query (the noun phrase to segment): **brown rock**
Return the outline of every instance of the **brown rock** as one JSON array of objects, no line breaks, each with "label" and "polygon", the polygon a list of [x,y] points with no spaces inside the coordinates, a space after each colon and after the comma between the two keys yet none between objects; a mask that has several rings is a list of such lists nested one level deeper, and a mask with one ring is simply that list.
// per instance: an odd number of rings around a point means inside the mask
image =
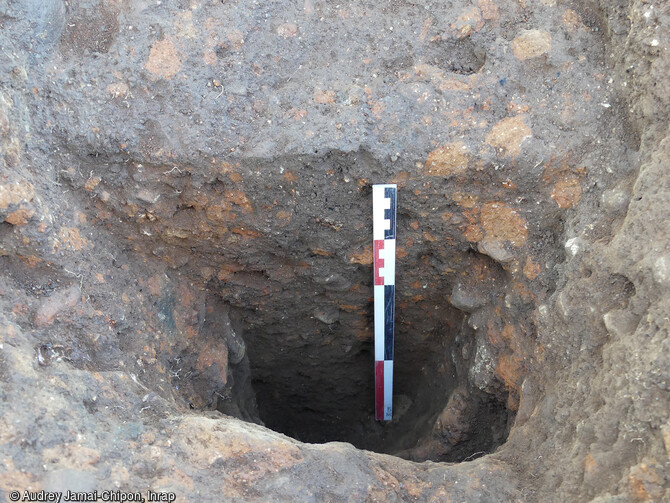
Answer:
[{"label": "brown rock", "polygon": [[244,192],[240,190],[231,190],[225,192],[225,198],[226,202],[230,205],[234,205],[240,207],[245,213],[249,213],[253,212],[253,208],[250,201]]},{"label": "brown rock", "polygon": [[82,293],[78,286],[74,285],[66,289],[56,292],[43,300],[37,310],[35,317],[35,324],[38,326],[45,326],[50,325],[58,314],[75,306],[78,302]]},{"label": "brown rock", "polygon": [[223,385],[227,382],[228,358],[228,348],[225,340],[219,339],[215,339],[209,338],[201,350],[196,363],[196,368],[202,372],[212,369],[217,375],[217,381]]},{"label": "brown rock", "polygon": [[8,214],[4,221],[11,224],[17,226],[25,225],[30,219],[34,215],[34,210],[30,208],[22,208]]},{"label": "brown rock", "polygon": [[145,68],[155,76],[169,79],[178,73],[181,67],[181,56],[170,38],[165,38],[162,40],[156,41],[151,48],[149,58],[145,66]]},{"label": "brown rock", "polygon": [[351,254],[349,258],[350,263],[358,263],[363,265],[367,265],[372,264],[373,260],[373,250],[371,246],[369,246]]},{"label": "brown rock", "polygon": [[87,246],[88,242],[86,238],[82,237],[78,229],[74,227],[61,227],[60,231],[58,236],[60,240],[60,244],[72,250],[76,251],[80,251]]},{"label": "brown rock", "polygon": [[23,180],[18,182],[0,185],[0,209],[7,209],[10,204],[18,204],[24,202],[26,203],[32,201],[34,194],[33,184]]},{"label": "brown rock", "polygon": [[525,376],[522,359],[519,355],[513,354],[501,355],[496,369],[496,373],[505,384],[508,389],[518,392],[524,375]]},{"label": "brown rock", "polygon": [[580,27],[583,26],[581,18],[574,10],[570,9],[566,9],[562,17],[562,21],[564,26],[570,31],[574,31]]},{"label": "brown rock", "polygon": [[463,233],[464,237],[470,242],[475,243],[479,241],[483,238],[483,232],[480,226],[473,224],[469,224]]},{"label": "brown rock", "polygon": [[[467,208],[474,208],[477,204],[478,197],[475,195],[460,192],[456,192],[452,194],[452,198],[456,204],[462,207]],[[467,220],[470,220],[469,216]]]},{"label": "brown rock", "polygon": [[478,5],[482,13],[482,17],[486,20],[494,20],[499,18],[499,9],[497,4],[492,0],[479,0]]},{"label": "brown rock", "polygon": [[247,238],[257,238],[262,236],[263,235],[259,232],[248,228],[242,227],[235,227],[231,229],[231,232]]},{"label": "brown rock", "polygon": [[470,35],[475,31],[482,29],[484,23],[482,19],[481,12],[478,7],[471,7],[460,14],[455,23],[451,25],[451,28],[457,38],[463,38]]},{"label": "brown rock", "polygon": [[[84,189],[90,192],[94,190],[96,186],[100,183],[101,179],[100,177],[91,177],[85,182],[84,187]],[[127,90],[127,85],[126,88]]]},{"label": "brown rock", "polygon": [[496,123],[486,137],[486,143],[499,150],[503,151],[506,156],[515,157],[521,153],[521,146],[524,140],[532,136],[530,128],[525,123],[523,114],[518,116],[506,118]]},{"label": "brown rock", "polygon": [[468,166],[469,159],[467,146],[461,141],[451,143],[447,143],[439,147],[428,155],[424,168],[429,175],[434,176],[447,176],[464,172]]},{"label": "brown rock", "polygon": [[551,198],[554,199],[560,208],[570,208],[577,204],[581,198],[582,191],[579,179],[573,176],[568,177],[559,181],[554,185],[551,191]]},{"label": "brown rock", "polygon": [[481,224],[485,232],[486,241],[509,241],[514,247],[520,247],[524,245],[528,236],[528,232],[526,220],[520,216],[517,211],[501,202],[491,202],[482,206],[480,217]]},{"label": "brown rock", "polygon": [[539,275],[541,271],[541,267],[533,261],[531,257],[527,257],[525,265],[523,271],[524,275],[530,280],[535,279]]},{"label": "brown rock", "polygon": [[534,29],[524,31],[511,42],[511,47],[515,57],[522,61],[538,57],[551,51],[551,34],[545,31]]},{"label": "brown rock", "polygon": [[314,96],[314,102],[321,104],[329,104],[334,102],[335,92],[331,90],[325,90],[327,91],[320,90],[316,90]]},{"label": "brown rock", "polygon": [[641,463],[631,468],[628,479],[630,491],[634,502],[651,502],[660,501],[665,492],[664,487],[664,478],[662,473],[655,466],[645,463]]}]

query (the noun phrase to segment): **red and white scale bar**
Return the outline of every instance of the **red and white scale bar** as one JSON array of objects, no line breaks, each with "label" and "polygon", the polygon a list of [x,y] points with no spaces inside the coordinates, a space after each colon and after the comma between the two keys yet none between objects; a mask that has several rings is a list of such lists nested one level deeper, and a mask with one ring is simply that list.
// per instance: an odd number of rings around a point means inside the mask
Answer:
[{"label": "red and white scale bar", "polygon": [[372,187],[373,201],[374,280],[374,339],[375,361],[375,409],[376,420],[392,420],[394,324],[395,276],[396,242],[396,222],[397,188],[396,184],[379,184]]}]

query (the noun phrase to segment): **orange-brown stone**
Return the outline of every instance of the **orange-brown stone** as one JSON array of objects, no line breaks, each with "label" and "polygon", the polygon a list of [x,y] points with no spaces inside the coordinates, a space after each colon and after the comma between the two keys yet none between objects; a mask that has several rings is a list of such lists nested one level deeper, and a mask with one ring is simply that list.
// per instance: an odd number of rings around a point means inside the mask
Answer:
[{"label": "orange-brown stone", "polygon": [[508,157],[517,157],[521,152],[522,143],[528,138],[532,137],[531,130],[525,123],[524,115],[520,115],[513,117],[508,117],[496,123],[486,137],[486,143],[498,150]]},{"label": "orange-brown stone", "polygon": [[446,143],[439,147],[428,155],[425,165],[425,169],[428,174],[432,176],[446,176],[461,173],[467,169],[469,160],[468,150],[466,145],[460,141],[450,143]]},{"label": "orange-brown stone", "polygon": [[155,76],[169,79],[178,73],[181,68],[181,56],[170,38],[165,38],[162,40],[154,42],[151,48],[149,58],[145,66],[146,69]]}]

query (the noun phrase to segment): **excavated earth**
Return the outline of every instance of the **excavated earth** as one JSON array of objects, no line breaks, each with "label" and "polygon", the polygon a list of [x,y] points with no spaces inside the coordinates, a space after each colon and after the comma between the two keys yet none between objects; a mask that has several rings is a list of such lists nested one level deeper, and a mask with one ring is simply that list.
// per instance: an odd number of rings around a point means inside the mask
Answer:
[{"label": "excavated earth", "polygon": [[[670,502],[670,6],[665,0],[473,0],[429,1],[213,0],[6,0],[0,4],[0,492],[10,502],[14,491],[148,491],[172,492],[178,501],[443,502]],[[371,184],[398,184],[394,420],[375,422],[373,394]]]}]

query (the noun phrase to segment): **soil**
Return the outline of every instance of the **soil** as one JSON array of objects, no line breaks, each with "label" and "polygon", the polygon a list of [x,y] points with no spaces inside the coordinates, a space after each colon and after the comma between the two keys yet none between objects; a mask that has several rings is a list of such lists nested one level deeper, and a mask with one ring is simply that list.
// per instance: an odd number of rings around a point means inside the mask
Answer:
[{"label": "soil", "polygon": [[[670,501],[670,231],[670,182],[666,173],[670,150],[670,8],[665,1],[459,0],[429,3],[360,1],[338,4],[307,0],[166,2],[18,0],[0,5],[0,488],[8,501],[13,491],[172,491],[178,501],[587,501],[601,503]],[[371,184],[398,184],[394,419],[375,422],[373,393]]]}]

